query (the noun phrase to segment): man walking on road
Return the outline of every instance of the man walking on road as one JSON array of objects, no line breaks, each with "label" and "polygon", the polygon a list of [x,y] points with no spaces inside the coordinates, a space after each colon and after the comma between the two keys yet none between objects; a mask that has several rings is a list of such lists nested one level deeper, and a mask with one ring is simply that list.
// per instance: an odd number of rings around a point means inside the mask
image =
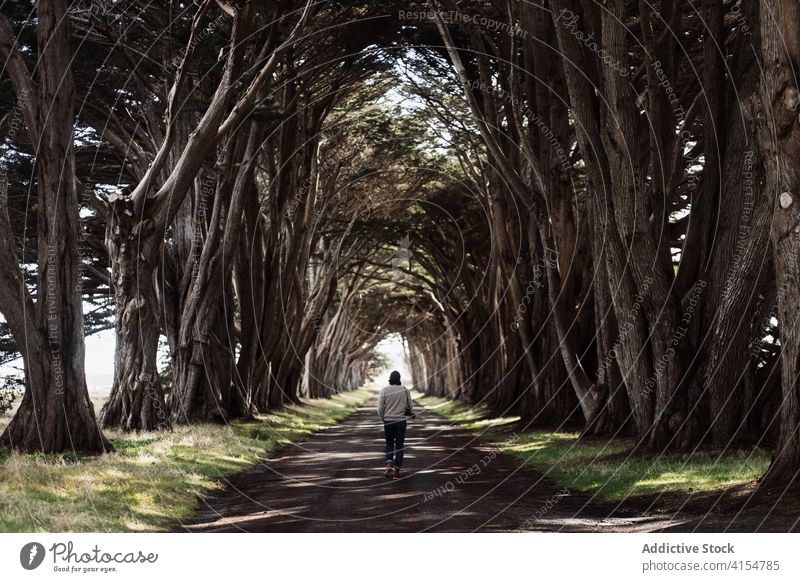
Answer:
[{"label": "man walking on road", "polygon": [[399,479],[401,466],[403,461],[404,443],[407,424],[406,417],[415,418],[410,392],[401,383],[401,377],[399,371],[392,371],[389,378],[389,385],[383,388],[379,394],[377,410],[379,418],[384,422],[385,443],[385,459],[386,463],[385,476],[389,478]]}]

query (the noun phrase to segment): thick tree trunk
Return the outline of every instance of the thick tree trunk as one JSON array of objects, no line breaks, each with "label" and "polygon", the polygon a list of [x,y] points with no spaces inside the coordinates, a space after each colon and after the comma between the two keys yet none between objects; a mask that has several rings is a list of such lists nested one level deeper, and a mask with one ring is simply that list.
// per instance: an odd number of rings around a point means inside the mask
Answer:
[{"label": "thick tree trunk", "polygon": [[596,335],[595,339],[596,361],[596,374],[597,406],[594,417],[590,421],[585,432],[595,434],[617,434],[621,430],[630,425],[631,411],[626,391],[614,350],[619,331],[612,303],[608,273],[606,266],[608,251],[605,247],[605,241],[600,218],[597,198],[592,196],[593,215],[591,220],[593,268],[594,276],[592,293],[595,304],[594,310]]},{"label": "thick tree trunk", "polygon": [[29,337],[28,348],[23,353],[25,372],[26,389],[19,408],[0,439],[0,444],[19,451],[52,453],[80,451],[85,452],[113,452],[113,448],[100,431],[88,393],[83,370],[83,353],[68,355],[60,351],[56,345],[50,344],[33,346]]},{"label": "thick tree trunk", "polygon": [[38,77],[35,91],[15,49],[7,45],[13,38],[10,25],[3,15],[0,19],[1,53],[20,66],[10,74],[23,106],[36,155],[36,183],[38,199],[38,252],[37,301],[34,307],[26,290],[10,237],[10,225],[7,213],[5,183],[0,194],[0,243],[4,262],[14,261],[0,269],[0,306],[21,349],[25,366],[26,391],[16,414],[0,438],[0,443],[18,450],[52,452],[75,451],[99,452],[114,450],[99,430],[85,380],[84,361],[84,336],[80,273],[78,197],[75,185],[75,159],[73,147],[73,122],[74,94],[66,1],[48,0],[37,4]]},{"label": "thick tree trunk", "polygon": [[[230,292],[230,284],[234,263],[232,256],[238,247],[246,196],[252,193],[254,164],[261,143],[262,125],[248,123],[227,149],[226,169],[218,184],[208,235],[204,243],[195,275],[190,279],[189,288],[183,310],[177,345],[174,391],[171,399],[173,421],[180,423],[203,421],[225,421],[231,416],[226,407],[230,402],[234,383],[235,357],[235,341],[232,330],[233,298]],[[237,414],[245,412],[239,402]]]},{"label": "thick tree trunk", "polygon": [[128,431],[150,430],[165,430],[170,428],[167,408],[157,368],[157,353],[160,330],[159,312],[154,279],[155,267],[146,262],[145,256],[152,255],[147,250],[154,242],[153,235],[138,227],[131,227],[127,201],[123,199],[112,204],[107,230],[107,245],[111,260],[116,312],[115,324],[116,342],[114,366],[114,378],[110,395],[100,414],[102,426],[106,428],[116,428]]},{"label": "thick tree trunk", "polygon": [[764,256],[768,253],[770,222],[770,209],[768,197],[762,192],[763,174],[759,152],[754,148],[755,132],[746,132],[738,124],[729,130],[730,137],[726,154],[725,196],[726,204],[721,210],[719,237],[714,246],[712,287],[708,295],[706,313],[709,323],[702,343],[706,348],[702,364],[701,378],[709,393],[708,410],[712,443],[721,447],[726,446],[745,428],[743,415],[752,404],[752,398],[746,398],[746,381],[749,374],[748,367],[754,365],[750,352],[751,332],[751,320],[742,314],[753,313],[757,306],[760,283],[768,273],[764,264]]},{"label": "thick tree trunk", "polygon": [[244,220],[233,275],[234,290],[238,306],[239,336],[240,349],[236,365],[233,390],[234,394],[231,411],[234,416],[248,417],[253,415],[256,410],[255,402],[257,390],[254,380],[254,369],[262,354],[259,349],[261,336],[260,324],[265,307],[265,264],[262,228],[256,196],[251,196],[245,201]]},{"label": "thick tree trunk", "polygon": [[778,318],[780,327],[782,396],[780,407],[780,436],[772,463],[763,479],[766,485],[781,485],[796,480],[800,470],[800,345],[800,302],[797,297],[800,287],[800,169],[796,161],[800,158],[800,91],[796,83],[800,75],[800,6],[792,0],[762,0],[760,14],[762,84],[760,88],[760,101],[753,104],[751,115],[758,133],[765,166],[766,183],[764,188],[773,209],[771,235],[778,299]]},{"label": "thick tree trunk", "polygon": [[[686,410],[692,407],[687,398],[684,354],[689,353],[687,342],[680,338],[681,304],[673,289],[674,276],[671,263],[662,256],[669,253],[664,237],[657,237],[650,219],[652,209],[646,198],[645,169],[637,166],[630,150],[637,143],[640,115],[635,106],[636,96],[629,82],[609,67],[604,67],[604,96],[611,105],[601,133],[602,142],[608,154],[614,220],[610,224],[618,231],[622,246],[625,268],[637,289],[649,282],[651,291],[640,304],[647,326],[647,341],[638,343],[634,349],[651,353],[653,372],[644,385],[631,385],[634,390],[646,390],[652,385],[654,410],[651,424],[642,435],[646,447],[655,452],[667,448],[684,448],[696,443],[695,424],[686,423]],[[602,37],[605,51],[628,68],[629,31],[621,23],[625,17],[626,6],[624,0],[610,0],[602,16]]]},{"label": "thick tree trunk", "polygon": [[176,392],[171,401],[172,419],[179,424],[195,422],[224,422],[228,420],[227,404],[229,403],[228,390],[223,394],[222,388],[231,386],[233,379],[233,353],[222,343],[226,338],[213,332],[203,336],[194,336],[187,345],[179,347],[176,355],[174,372]]}]

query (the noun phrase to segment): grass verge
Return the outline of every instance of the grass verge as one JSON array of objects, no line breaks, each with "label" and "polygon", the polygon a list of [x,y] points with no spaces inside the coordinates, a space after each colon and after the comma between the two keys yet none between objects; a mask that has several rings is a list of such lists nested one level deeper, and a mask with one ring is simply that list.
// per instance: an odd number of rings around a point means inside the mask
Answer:
[{"label": "grass verge", "polygon": [[271,414],[260,416],[255,421],[218,425],[205,424],[175,427],[174,432],[129,434],[111,431],[106,432],[118,452],[99,456],[37,454],[23,455],[0,449],[0,532],[106,532],[163,531],[192,516],[197,507],[197,497],[208,494],[221,487],[219,479],[244,469],[278,446],[299,440],[350,415],[373,394],[369,389],[339,394],[328,400],[306,400],[304,406],[291,406]]},{"label": "grass verge", "polygon": [[597,499],[612,502],[620,501],[628,497],[664,493],[709,491],[754,480],[765,472],[769,464],[770,454],[762,449],[721,451],[700,451],[690,454],[666,454],[655,457],[638,455],[628,456],[634,441],[626,438],[605,439],[596,437],[578,440],[578,433],[537,431],[513,432],[520,417],[491,418],[486,407],[473,407],[463,403],[430,396],[415,395],[415,400],[429,410],[447,418],[467,430],[481,435],[482,439],[496,444],[501,451],[527,463],[560,485],[596,495]]}]

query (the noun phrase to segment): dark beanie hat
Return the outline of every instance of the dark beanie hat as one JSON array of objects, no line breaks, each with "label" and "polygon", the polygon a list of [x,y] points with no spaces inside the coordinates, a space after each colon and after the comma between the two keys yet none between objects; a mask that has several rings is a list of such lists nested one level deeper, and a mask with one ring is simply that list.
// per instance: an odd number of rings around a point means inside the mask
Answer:
[{"label": "dark beanie hat", "polygon": [[402,382],[400,382],[401,377],[399,371],[394,370],[396,371],[392,371],[389,377],[389,383],[392,385],[398,385]]}]

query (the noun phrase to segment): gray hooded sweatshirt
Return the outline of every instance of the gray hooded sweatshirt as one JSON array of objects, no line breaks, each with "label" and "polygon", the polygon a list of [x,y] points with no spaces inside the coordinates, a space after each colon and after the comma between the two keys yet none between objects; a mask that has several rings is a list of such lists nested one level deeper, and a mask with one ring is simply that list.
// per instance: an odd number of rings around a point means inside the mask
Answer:
[{"label": "gray hooded sweatshirt", "polygon": [[405,413],[408,408],[413,414],[413,402],[409,392],[403,385],[386,385],[380,392],[378,400],[377,410],[379,418],[385,422],[401,421],[406,419]]}]

